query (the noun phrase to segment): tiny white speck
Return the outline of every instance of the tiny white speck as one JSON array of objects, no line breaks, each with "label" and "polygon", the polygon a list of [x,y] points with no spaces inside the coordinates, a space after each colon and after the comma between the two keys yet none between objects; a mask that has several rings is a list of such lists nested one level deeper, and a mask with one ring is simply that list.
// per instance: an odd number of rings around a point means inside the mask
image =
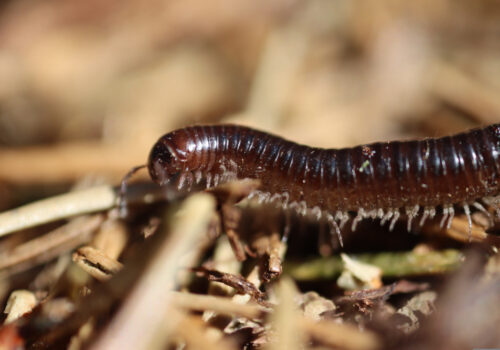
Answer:
[{"label": "tiny white speck", "polygon": [[148,204],[153,203],[154,199],[154,195],[152,194],[146,194],[143,199],[145,203],[146,203]]}]

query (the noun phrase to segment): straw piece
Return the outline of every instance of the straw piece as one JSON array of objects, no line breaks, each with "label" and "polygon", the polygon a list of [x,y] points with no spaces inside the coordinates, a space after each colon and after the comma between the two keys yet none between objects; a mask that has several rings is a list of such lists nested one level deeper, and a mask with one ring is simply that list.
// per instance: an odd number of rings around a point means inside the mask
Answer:
[{"label": "straw piece", "polygon": [[66,218],[73,216],[109,209],[113,207],[116,202],[116,194],[112,187],[105,185],[68,193],[37,201],[9,211],[0,214],[0,237],[19,230],[28,228]]},{"label": "straw piece", "polygon": [[174,304],[180,307],[192,310],[202,311],[207,310],[213,311],[219,314],[234,315],[251,319],[260,318],[264,313],[269,311],[265,308],[254,304],[240,304],[233,301],[230,298],[214,296],[189,293],[171,292],[171,297],[173,298]]},{"label": "straw piece", "polygon": [[269,350],[278,350],[283,349],[298,350],[304,348],[304,338],[303,330],[300,326],[300,313],[296,307],[295,300],[298,294],[298,290],[291,279],[285,277],[280,280],[277,290],[277,295],[280,302],[275,308],[271,318],[271,322],[276,332],[276,341],[269,342],[266,348]]},{"label": "straw piece", "polygon": [[300,321],[301,328],[312,337],[325,344],[338,348],[356,350],[368,350],[380,348],[381,341],[375,333],[368,331],[361,331],[355,326],[347,324],[342,324],[327,320],[316,322],[312,320],[302,317]]},{"label": "straw piece", "polygon": [[99,250],[89,246],[79,248],[73,255],[73,261],[93,277],[101,281],[105,281],[110,278],[124,266],[121,263],[109,257]]},{"label": "straw piece", "polygon": [[80,245],[90,241],[92,233],[104,222],[104,217],[101,213],[96,215],[79,217],[74,219],[68,223],[48,233],[23,243],[8,251],[0,254],[0,269],[4,270],[9,269],[10,273],[22,271],[34,266],[48,261],[64,253],[72,250]]},{"label": "straw piece", "polygon": [[213,198],[207,194],[199,193],[186,199],[179,211],[177,222],[168,238],[164,241],[128,298],[108,327],[95,344],[93,349],[163,349],[170,340],[172,334],[183,317],[183,313],[173,307],[172,299],[168,292],[176,286],[176,276],[181,264],[193,264],[193,261],[187,262],[182,260],[186,253],[197,248],[209,224],[215,205]]}]

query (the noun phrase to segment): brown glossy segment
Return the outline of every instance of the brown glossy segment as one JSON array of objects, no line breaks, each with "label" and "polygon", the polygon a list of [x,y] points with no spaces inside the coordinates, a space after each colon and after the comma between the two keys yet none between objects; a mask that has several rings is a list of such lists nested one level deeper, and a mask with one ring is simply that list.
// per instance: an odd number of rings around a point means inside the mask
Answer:
[{"label": "brown glossy segment", "polygon": [[449,137],[416,141],[378,143],[343,149],[324,149],[307,147],[258,130],[232,125],[196,126],[174,131],[164,136],[154,145],[149,158],[149,171],[153,180],[161,184],[170,182],[186,173],[197,173],[205,181],[228,178],[228,174],[237,178],[255,178],[261,180],[262,186],[261,190],[271,195],[287,193],[291,201],[304,201],[309,208],[318,207],[328,212],[382,209],[395,209],[414,206],[429,207],[452,204],[470,203],[486,196],[498,195],[500,175],[500,125],[498,124]]}]

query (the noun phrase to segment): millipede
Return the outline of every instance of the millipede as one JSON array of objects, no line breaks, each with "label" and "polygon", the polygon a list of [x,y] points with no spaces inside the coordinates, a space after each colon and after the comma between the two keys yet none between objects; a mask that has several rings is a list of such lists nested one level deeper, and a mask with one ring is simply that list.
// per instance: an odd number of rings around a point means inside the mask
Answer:
[{"label": "millipede", "polygon": [[498,206],[500,166],[500,124],[494,124],[487,127],[440,138],[428,138],[420,140],[380,142],[348,148],[328,149],[305,146],[262,131],[236,125],[193,126],[173,131],[161,137],[151,149],[147,166],[152,180],[162,186],[172,184],[180,190],[191,190],[194,185],[204,188],[210,188],[226,182],[244,178],[258,179],[261,183],[260,188],[249,195],[263,202],[277,203],[285,209],[292,209],[303,215],[312,215],[318,219],[326,219],[332,231],[336,233],[342,245],[341,229],[351,219],[352,231],[360,221],[366,218],[379,218],[382,224],[388,222],[390,231],[403,214],[407,217],[407,230],[411,230],[413,220],[418,217],[420,226],[438,214],[442,215],[441,226],[449,228],[457,209],[464,212],[469,224],[469,236],[472,228],[471,206],[493,219],[486,207],[491,205],[499,216]]}]

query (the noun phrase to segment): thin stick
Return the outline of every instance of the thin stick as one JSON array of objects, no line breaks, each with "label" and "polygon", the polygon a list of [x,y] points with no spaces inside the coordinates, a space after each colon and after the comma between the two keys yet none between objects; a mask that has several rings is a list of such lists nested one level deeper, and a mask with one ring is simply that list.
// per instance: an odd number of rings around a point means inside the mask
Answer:
[{"label": "thin stick", "polygon": [[178,221],[167,239],[162,244],[151,263],[143,273],[138,283],[114,318],[98,340],[94,345],[93,349],[141,349],[164,348],[170,339],[171,334],[175,331],[177,323],[182,318],[173,306],[171,297],[168,293],[176,284],[176,276],[181,264],[193,265],[194,261],[186,262],[182,260],[186,253],[196,248],[206,231],[213,214],[215,203],[212,197],[203,193],[199,193],[185,200],[179,212]]},{"label": "thin stick", "polygon": [[110,278],[124,266],[116,260],[109,257],[102,252],[90,246],[85,246],[80,248],[75,252],[73,254],[73,261],[79,265],[85,271],[95,278],[101,281],[105,281]]},{"label": "thin stick", "polygon": [[106,185],[68,193],[37,201],[26,205],[0,214],[0,237],[22,229],[28,228],[69,217],[109,209],[115,206],[117,197],[115,192],[111,186]]},{"label": "thin stick", "polygon": [[[364,254],[354,255],[357,260],[379,267],[382,271],[384,277],[400,277],[412,275],[421,275],[440,274],[455,270],[456,268],[460,266],[464,258],[462,253],[457,250],[449,249],[440,251],[432,251],[424,253],[420,253],[415,251],[399,252],[381,252],[373,254],[368,253]],[[341,259],[337,256],[332,256],[299,261],[286,261],[284,268],[286,273],[296,280],[303,281],[322,279],[330,279],[339,275],[344,269]]]},{"label": "thin stick", "polygon": [[0,255],[0,270],[4,270],[9,269],[10,273],[23,271],[31,267],[48,261],[64,253],[72,250],[82,244],[89,242],[92,237],[92,233],[95,232],[104,220],[103,214],[95,214],[97,215],[80,217],[74,219],[68,223],[48,233],[23,243]]},{"label": "thin stick", "polygon": [[273,350],[288,349],[293,350],[297,350],[305,348],[305,338],[303,330],[300,326],[300,313],[295,304],[295,299],[297,298],[298,292],[294,283],[291,279],[286,277],[280,280],[276,293],[280,303],[274,308],[274,312],[271,316],[271,323],[276,331],[276,340],[269,343],[266,349]]},{"label": "thin stick", "polygon": [[217,314],[234,315],[251,319],[257,319],[262,317],[269,310],[256,304],[240,304],[233,301],[229,298],[209,295],[175,292],[170,292],[170,295],[173,299],[174,304],[179,307],[192,310],[204,311],[208,310],[216,312]]},{"label": "thin stick", "polygon": [[347,324],[341,324],[333,321],[325,320],[318,322],[302,317],[298,319],[302,330],[310,336],[325,344],[339,348],[355,350],[368,350],[380,348],[381,341],[377,334],[368,330],[360,331],[354,326]]}]

